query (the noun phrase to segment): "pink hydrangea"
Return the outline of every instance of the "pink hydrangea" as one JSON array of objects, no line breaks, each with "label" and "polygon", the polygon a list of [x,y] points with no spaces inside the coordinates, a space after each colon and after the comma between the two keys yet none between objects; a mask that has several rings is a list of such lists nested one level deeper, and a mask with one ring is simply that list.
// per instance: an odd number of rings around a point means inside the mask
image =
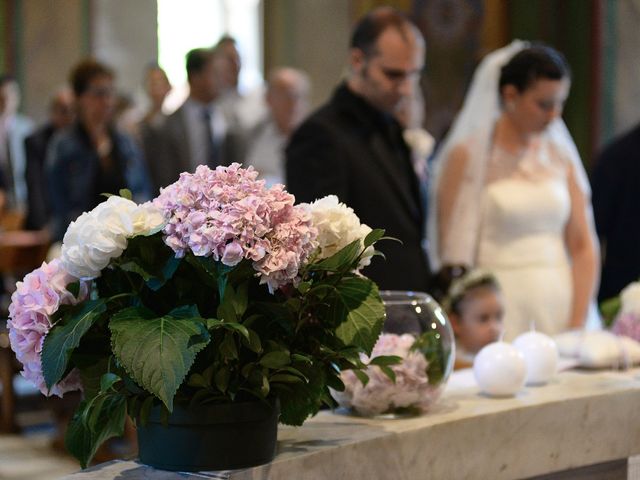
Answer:
[{"label": "pink hydrangea", "polygon": [[164,211],[167,223],[163,231],[165,242],[180,258],[190,251],[197,256],[210,256],[228,266],[234,266],[244,259],[250,260],[261,278],[261,283],[266,283],[271,291],[296,280],[300,268],[316,247],[317,232],[312,223],[310,215],[305,209],[294,205],[294,197],[285,191],[281,184],[266,189],[264,180],[256,180],[258,173],[251,167],[244,169],[235,163],[228,167],[217,167],[214,171],[205,166],[199,166],[194,173],[183,173],[178,181],[162,190],[154,203]]},{"label": "pink hydrangea", "polygon": [[56,259],[49,263],[43,263],[41,267],[26,275],[22,282],[18,282],[9,307],[9,336],[12,349],[23,366],[22,375],[36,385],[43,394],[62,396],[65,392],[80,389],[81,385],[77,371],[73,371],[49,391],[45,385],[40,357],[44,340],[52,325],[51,316],[56,313],[61,305],[73,305],[85,299],[88,293],[88,282],[80,282],[80,290],[77,298],[67,289],[67,285],[78,280],[63,269],[61,261]]},{"label": "pink hydrangea", "polygon": [[640,317],[636,314],[632,312],[624,312],[616,318],[611,331],[617,335],[626,336],[640,342]]},{"label": "pink hydrangea", "polygon": [[[382,334],[372,351],[371,358],[384,355],[395,355],[403,358],[402,362],[391,367],[396,376],[395,384],[378,366],[369,366],[366,371],[370,379],[365,387],[351,370],[346,370],[341,373],[341,378],[345,386],[344,392],[332,391],[333,396],[341,406],[351,408],[363,415],[375,415],[392,412],[396,409],[410,407],[426,408],[434,401],[438,394],[437,388],[429,384],[427,374],[427,362],[422,352],[410,350],[416,338],[411,335]],[[366,364],[370,359],[361,354],[362,359]]]}]

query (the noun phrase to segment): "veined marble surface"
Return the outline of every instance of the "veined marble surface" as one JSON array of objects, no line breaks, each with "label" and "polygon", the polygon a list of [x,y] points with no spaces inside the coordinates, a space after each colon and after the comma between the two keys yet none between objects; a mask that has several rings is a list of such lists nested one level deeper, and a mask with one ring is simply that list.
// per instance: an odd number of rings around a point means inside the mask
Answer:
[{"label": "veined marble surface", "polygon": [[271,464],[244,470],[190,474],[155,470],[132,461],[116,461],[65,477],[69,480],[94,479],[135,479],[172,480],[182,478],[215,478],[239,480],[259,480],[301,479],[305,480],[346,479],[504,479],[523,478],[640,455],[640,368],[623,372],[599,371],[569,371],[558,374],[549,384],[539,387],[526,387],[516,397],[499,399],[483,396],[473,381],[470,371],[455,372],[441,400],[430,413],[418,417],[388,420],[359,418],[339,413],[322,412],[299,428],[281,427],[278,434],[278,454]]}]

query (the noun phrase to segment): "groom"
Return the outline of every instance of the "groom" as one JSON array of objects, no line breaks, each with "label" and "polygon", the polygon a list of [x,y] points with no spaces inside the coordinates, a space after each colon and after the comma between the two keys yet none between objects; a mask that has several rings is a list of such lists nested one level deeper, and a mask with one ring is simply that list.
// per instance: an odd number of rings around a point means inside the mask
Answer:
[{"label": "groom", "polygon": [[311,201],[329,194],[336,194],[341,201],[352,207],[362,222],[373,228],[384,228],[387,235],[401,241],[386,241],[377,244],[387,259],[376,259],[363,271],[383,289],[427,291],[430,276],[427,258],[422,246],[425,214],[420,198],[420,185],[411,163],[410,152],[402,136],[402,130],[394,115],[399,103],[417,88],[425,57],[424,40],[415,26],[400,12],[389,7],[382,7],[372,11],[359,21],[352,35],[349,57],[349,73],[345,82],[338,86],[329,102],[309,117],[294,134],[286,151],[287,188],[301,202]]}]

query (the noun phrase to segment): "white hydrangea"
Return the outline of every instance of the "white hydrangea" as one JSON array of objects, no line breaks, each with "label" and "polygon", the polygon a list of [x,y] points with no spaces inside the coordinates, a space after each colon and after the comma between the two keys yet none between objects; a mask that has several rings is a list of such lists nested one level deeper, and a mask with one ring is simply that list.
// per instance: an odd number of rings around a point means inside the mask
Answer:
[{"label": "white hydrangea", "polygon": [[640,314],[640,282],[633,282],[623,289],[620,295],[621,301],[621,313],[631,313]]},{"label": "white hydrangea", "polygon": [[118,196],[112,196],[91,211],[84,213],[69,225],[64,237],[61,252],[61,259],[66,270],[71,274],[81,279],[89,280],[98,277],[102,269],[106,267],[111,259],[120,256],[126,247],[128,239],[140,235],[150,235],[161,230],[165,224],[165,220],[161,210],[155,207],[150,203],[139,205],[132,201]]},{"label": "white hydrangea", "polygon": [[[308,205],[308,209],[311,214],[313,224],[318,230],[317,240],[319,244],[320,252],[319,258],[328,258],[355,240],[360,239],[362,244],[364,239],[372,230],[369,226],[360,223],[360,220],[351,208],[340,202],[337,196],[329,195]],[[358,267],[360,269],[370,264],[375,249],[371,246],[365,250]]]}]

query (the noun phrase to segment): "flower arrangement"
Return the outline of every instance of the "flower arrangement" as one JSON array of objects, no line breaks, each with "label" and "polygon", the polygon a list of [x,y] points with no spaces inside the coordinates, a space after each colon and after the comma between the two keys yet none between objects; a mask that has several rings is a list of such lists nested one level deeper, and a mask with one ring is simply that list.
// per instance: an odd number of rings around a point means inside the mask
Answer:
[{"label": "flower arrangement", "polygon": [[[427,332],[417,337],[411,334],[382,333],[372,351],[370,357],[363,353],[361,360],[368,366],[365,372],[358,370],[345,370],[340,374],[345,387],[343,391],[332,391],[333,396],[340,406],[351,409],[360,415],[369,416],[388,414],[419,413],[428,409],[438,397],[440,393],[439,383],[442,364],[430,369],[432,361],[435,366],[439,358],[428,353],[436,351],[431,344],[432,332]],[[395,358],[401,358],[400,362],[394,361]],[[433,373],[433,378],[429,378],[429,373]]]},{"label": "flower arrangement", "polygon": [[[144,422],[152,407],[160,405],[168,416],[175,404],[222,403],[279,398],[282,423],[299,426],[324,403],[332,405],[329,389],[344,390],[340,372],[350,368],[362,376],[369,355],[381,331],[385,311],[376,285],[357,271],[374,256],[373,246],[385,233],[362,225],[353,211],[331,196],[309,204],[294,205],[294,199],[280,184],[267,189],[254,170],[235,164],[213,170],[201,165],[193,174],[183,173],[178,181],[164,189],[154,201],[139,206],[124,196],[113,196],[71,224],[64,237],[60,257],[27,275],[12,296],[9,325],[12,348],[23,365],[23,374],[48,395],[62,395],[70,390],[83,389],[84,398],[70,424],[66,435],[66,447],[86,466],[102,442],[123,432],[126,415]],[[393,365],[393,357],[381,360]]]},{"label": "flower arrangement", "polygon": [[606,302],[605,312],[612,318],[611,327],[612,332],[620,336],[626,336],[640,342],[640,282],[633,282],[626,287],[621,292],[619,298],[615,298]]}]

